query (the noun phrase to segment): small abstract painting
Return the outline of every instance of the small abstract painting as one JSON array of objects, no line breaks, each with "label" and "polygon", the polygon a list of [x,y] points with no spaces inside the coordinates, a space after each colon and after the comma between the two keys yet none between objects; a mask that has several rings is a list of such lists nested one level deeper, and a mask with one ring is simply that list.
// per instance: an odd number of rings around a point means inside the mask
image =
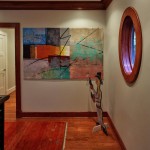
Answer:
[{"label": "small abstract painting", "polygon": [[103,72],[103,57],[104,37],[102,28],[23,28],[23,50],[24,72],[24,79],[38,79],[43,80],[66,79],[73,80],[77,79],[84,80],[90,77],[93,78],[97,72]]}]

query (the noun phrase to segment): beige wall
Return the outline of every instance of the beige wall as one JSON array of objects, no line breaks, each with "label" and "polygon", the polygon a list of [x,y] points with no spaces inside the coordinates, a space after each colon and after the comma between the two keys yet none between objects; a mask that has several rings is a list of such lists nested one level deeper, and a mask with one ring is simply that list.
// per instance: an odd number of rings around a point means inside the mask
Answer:
[{"label": "beige wall", "polygon": [[[149,130],[150,122],[150,83],[149,79],[150,75],[150,67],[149,63],[150,57],[150,43],[149,39],[150,33],[150,10],[149,5],[150,7],[150,1],[148,0],[140,1],[142,0],[114,0],[110,6],[107,11],[106,16],[106,39],[105,54],[104,52],[105,58],[104,64],[105,72],[105,85],[104,90],[106,90],[107,108],[112,119],[127,149],[128,150],[150,150],[150,145],[149,140],[150,134]],[[141,22],[143,38],[143,52],[141,68],[138,78],[135,84],[130,88],[126,83],[122,75],[119,64],[118,47],[118,39],[120,22],[123,12],[129,5],[133,7],[137,10]]]},{"label": "beige wall", "polygon": [[[95,111],[94,106],[91,101],[89,91],[89,87],[87,81],[31,81],[33,80],[28,81],[23,79],[23,59],[22,52],[23,50],[21,46],[21,76],[22,111],[27,112],[25,111],[34,112],[80,112]],[[105,31],[105,11],[47,11],[41,10],[43,11],[23,11],[25,10],[19,11],[4,11],[0,10],[0,22],[19,22],[21,25],[21,38],[22,36],[22,28],[25,27],[65,27],[82,28],[86,27],[87,28],[91,28],[103,27]],[[22,46],[22,37],[21,39],[21,44]],[[105,108],[105,103],[104,106]]]},{"label": "beige wall", "polygon": [[7,58],[8,64],[8,89],[7,93],[9,93],[15,90],[15,30],[13,29],[7,29],[6,31],[8,36],[6,37],[8,37],[7,40],[7,46],[8,44],[7,49],[7,56],[8,60]]}]

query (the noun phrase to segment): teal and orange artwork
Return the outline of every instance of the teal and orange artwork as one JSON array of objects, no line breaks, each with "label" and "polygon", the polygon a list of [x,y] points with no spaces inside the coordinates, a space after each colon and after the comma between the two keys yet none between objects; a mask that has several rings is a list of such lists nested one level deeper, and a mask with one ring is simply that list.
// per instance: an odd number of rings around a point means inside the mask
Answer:
[{"label": "teal and orange artwork", "polygon": [[62,79],[77,80],[75,79],[84,80],[90,77],[94,77],[97,72],[103,72],[103,57],[104,37],[102,28],[23,28],[23,50],[24,72],[24,79],[30,79],[49,80],[58,79],[56,80]]}]

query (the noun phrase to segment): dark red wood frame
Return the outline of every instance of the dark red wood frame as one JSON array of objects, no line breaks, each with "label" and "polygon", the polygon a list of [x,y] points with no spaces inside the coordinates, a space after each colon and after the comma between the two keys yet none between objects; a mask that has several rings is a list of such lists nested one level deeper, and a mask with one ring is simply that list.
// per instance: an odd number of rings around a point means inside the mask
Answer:
[{"label": "dark red wood frame", "polygon": [[86,10],[106,10],[109,5],[110,4],[112,0],[103,0],[99,1],[0,1],[0,10],[81,10],[79,9]]},{"label": "dark red wood frame", "polygon": [[20,24],[18,23],[0,23],[0,28],[6,28],[15,29],[15,66],[16,82],[16,116],[17,118],[20,117],[21,111],[21,85],[20,70]]},{"label": "dark red wood frame", "polygon": [[[128,7],[124,12],[122,17],[120,26],[119,35],[119,57],[121,70],[125,80],[129,85],[134,83],[136,81],[140,68],[142,56],[142,34],[140,21],[137,13],[135,9],[131,7]],[[129,54],[130,48],[131,34],[131,30],[133,26],[136,34],[136,51],[135,62],[131,73],[127,73],[125,69],[124,70],[123,58],[125,58],[129,60],[130,62],[130,52]]]}]

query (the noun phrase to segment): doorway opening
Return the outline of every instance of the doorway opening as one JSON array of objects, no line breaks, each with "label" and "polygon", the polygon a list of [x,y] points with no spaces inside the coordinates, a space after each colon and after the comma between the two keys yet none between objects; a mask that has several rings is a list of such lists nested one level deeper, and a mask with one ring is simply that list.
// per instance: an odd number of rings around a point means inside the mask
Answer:
[{"label": "doorway opening", "polygon": [[4,107],[5,113],[5,119],[12,120],[16,119],[16,99],[15,92],[16,94],[15,88],[16,90],[15,77],[15,30],[10,28],[0,28],[0,95],[10,95],[10,97],[9,101],[6,101],[5,104],[5,109]]},{"label": "doorway opening", "polygon": [[0,23],[0,29],[14,29],[14,34],[15,38],[14,36],[15,46],[14,44],[15,50],[14,49],[15,53],[15,77],[16,93],[15,92],[16,96],[15,94],[16,100],[16,118],[20,118],[21,116],[21,83],[20,79],[21,81],[20,72],[20,24],[18,23]]}]

